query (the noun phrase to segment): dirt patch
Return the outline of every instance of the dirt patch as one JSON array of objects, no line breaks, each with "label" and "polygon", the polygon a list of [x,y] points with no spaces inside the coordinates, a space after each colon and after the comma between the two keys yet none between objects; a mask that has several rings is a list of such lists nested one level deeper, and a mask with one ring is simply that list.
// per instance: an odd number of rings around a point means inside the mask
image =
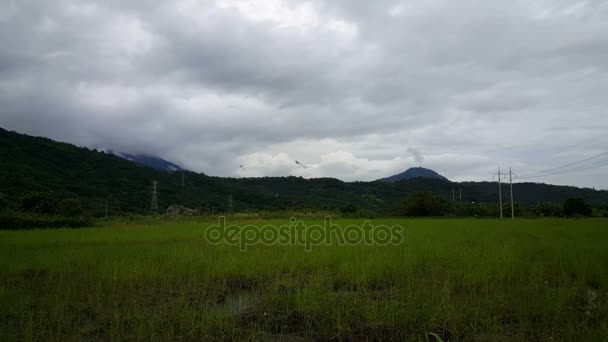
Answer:
[{"label": "dirt patch", "polygon": [[306,330],[305,322],[307,317],[304,313],[293,311],[276,311],[268,312],[260,310],[248,310],[238,315],[239,326],[248,327],[256,326],[261,327],[265,330],[281,331],[283,334],[296,333],[301,332]]},{"label": "dirt patch", "polygon": [[406,340],[402,330],[401,331],[395,327],[384,323],[367,323],[354,328],[341,330],[339,333],[329,338],[328,341],[380,341],[393,340],[397,341]]},{"label": "dirt patch", "polygon": [[314,339],[305,337],[295,334],[278,334],[274,335],[269,335],[261,339],[262,341],[267,342],[310,342],[315,341]]}]

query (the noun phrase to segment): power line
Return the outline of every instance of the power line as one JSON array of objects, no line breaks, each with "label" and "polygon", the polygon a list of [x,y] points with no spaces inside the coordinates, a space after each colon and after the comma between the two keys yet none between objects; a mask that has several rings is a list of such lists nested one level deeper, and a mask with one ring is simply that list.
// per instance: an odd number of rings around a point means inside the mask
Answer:
[{"label": "power line", "polygon": [[565,164],[564,165],[549,169],[531,173],[526,175],[524,175],[520,178],[525,178],[532,177],[536,175],[552,172],[558,170],[587,161],[606,155],[608,155],[608,151],[600,154],[571,163]]},{"label": "power line", "polygon": [[608,165],[608,159],[604,159],[591,164],[578,166],[573,168],[551,172],[535,175],[533,174],[528,176],[524,176],[518,177],[522,179],[536,178],[548,176],[568,174],[569,173],[591,169]]},{"label": "power line", "polygon": [[549,174],[550,175],[554,175],[565,174],[573,172],[585,170],[603,166],[608,164],[608,159],[604,160],[603,160],[591,164],[582,166],[575,168]]}]

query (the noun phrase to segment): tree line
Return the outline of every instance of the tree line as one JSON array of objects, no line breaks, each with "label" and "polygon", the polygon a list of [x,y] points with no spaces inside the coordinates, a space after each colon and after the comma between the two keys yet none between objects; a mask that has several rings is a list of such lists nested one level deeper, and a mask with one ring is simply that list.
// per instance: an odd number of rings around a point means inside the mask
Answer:
[{"label": "tree line", "polygon": [[[468,216],[497,216],[497,203],[496,183],[484,182],[472,182],[454,183],[449,181],[423,178],[404,180],[394,183],[378,182],[345,182],[331,178],[307,179],[292,176],[281,177],[239,178],[215,177],[193,172],[163,172],[140,166],[111,154],[58,142],[49,139],[33,137],[0,129],[0,211],[25,212],[23,198],[32,194],[51,194],[58,199],[53,205],[60,213],[74,207],[93,217],[104,217],[107,207],[109,215],[150,214],[150,203],[153,181],[158,181],[158,201],[160,212],[165,212],[168,207],[178,205],[194,209],[203,214],[237,212],[308,210],[335,212],[343,215],[373,216],[404,215],[403,201],[429,191],[444,200],[441,202],[435,198],[422,200],[433,214],[440,203],[447,203],[441,213],[445,215]],[[608,191],[533,183],[516,183],[514,187],[517,215],[565,216],[563,203],[570,198],[580,198],[598,211],[608,203]],[[449,202],[453,189],[462,189],[462,204]],[[48,213],[36,212],[37,215],[58,215]],[[232,206],[229,205],[228,197],[232,195]]]},{"label": "tree line", "polygon": [[[400,216],[413,216],[417,217],[432,216],[453,216],[476,217],[498,217],[500,214],[500,208],[498,204],[494,203],[451,203],[440,195],[432,192],[417,192],[402,201],[399,212]],[[518,217],[578,217],[591,216],[594,212],[594,208],[582,198],[570,198],[562,202],[541,202],[530,204],[514,203],[513,212]],[[595,210],[598,216],[608,217],[608,207],[604,206],[597,206]],[[503,206],[503,215],[508,218],[511,214],[511,204],[508,203]]]}]

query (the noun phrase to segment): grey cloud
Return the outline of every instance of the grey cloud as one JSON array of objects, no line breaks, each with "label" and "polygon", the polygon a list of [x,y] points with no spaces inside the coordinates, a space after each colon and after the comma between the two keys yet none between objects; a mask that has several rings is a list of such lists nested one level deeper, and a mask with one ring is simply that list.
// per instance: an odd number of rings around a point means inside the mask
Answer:
[{"label": "grey cloud", "polygon": [[[152,5],[147,1],[5,1],[0,7],[0,126],[86,146],[102,146],[127,152],[155,154],[199,171],[214,175],[281,175],[293,172],[307,177],[332,176],[348,180],[371,180],[418,164],[408,151],[424,150],[425,165],[456,179],[486,179],[496,166],[510,164],[524,172],[545,169],[591,155],[608,145],[605,90],[608,86],[608,8],[603,1],[528,1],[490,2],[478,0],[452,1],[268,0],[246,5],[236,0],[206,1],[161,1]],[[589,172],[589,176],[557,177],[541,181],[608,187],[600,171]],[[313,167],[301,171],[289,160],[305,158]],[[242,160],[255,164],[243,174],[237,167]],[[275,14],[263,6],[272,1]]]}]

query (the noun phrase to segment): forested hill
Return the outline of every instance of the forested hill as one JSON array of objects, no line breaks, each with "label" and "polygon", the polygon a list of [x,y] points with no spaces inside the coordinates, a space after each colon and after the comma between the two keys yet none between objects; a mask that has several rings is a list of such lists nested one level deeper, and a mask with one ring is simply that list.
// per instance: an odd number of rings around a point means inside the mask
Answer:
[{"label": "forested hill", "polygon": [[[184,172],[184,187],[181,172],[164,172],[140,166],[113,155],[50,140],[46,138],[33,137],[0,129],[0,205],[11,207],[25,193],[31,191],[53,192],[61,196],[79,198],[89,211],[99,214],[103,212],[107,200],[111,213],[148,212],[150,207],[152,180],[159,181],[158,200],[161,210],[172,204],[180,204],[188,207],[220,211],[227,209],[229,195],[233,196],[234,209],[239,210],[311,208],[338,209],[350,205],[377,211],[383,211],[398,207],[401,200],[416,191],[433,191],[451,200],[453,187],[461,186],[464,202],[496,203],[497,193],[496,184],[485,182],[468,182],[456,184],[444,180],[419,178],[390,183],[382,182],[344,182],[332,178],[306,179],[298,177],[230,178],[212,177],[191,172]],[[571,197],[581,197],[591,203],[608,204],[608,191],[529,183],[519,183],[514,185],[516,201],[528,203],[540,201],[562,201]]]}]

